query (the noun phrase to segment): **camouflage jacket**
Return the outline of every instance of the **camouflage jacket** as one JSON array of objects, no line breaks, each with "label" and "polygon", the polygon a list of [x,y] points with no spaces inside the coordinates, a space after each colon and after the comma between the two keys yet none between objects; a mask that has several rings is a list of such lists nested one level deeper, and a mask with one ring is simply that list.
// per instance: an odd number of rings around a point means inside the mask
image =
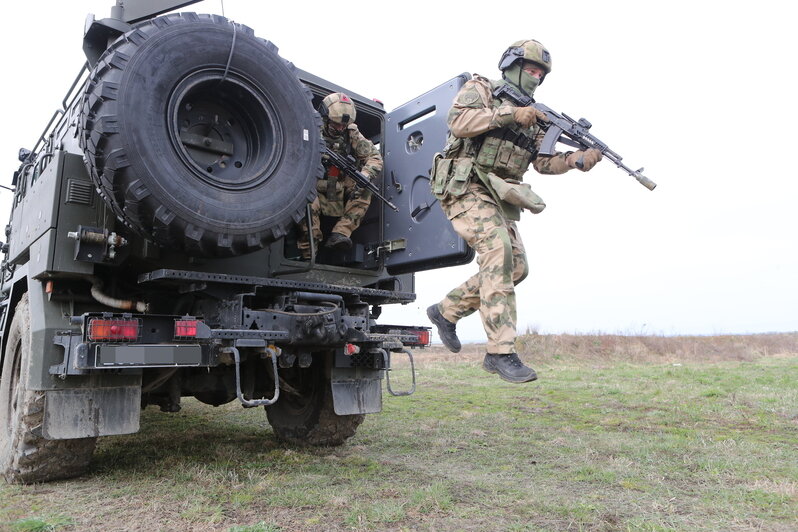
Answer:
[{"label": "camouflage jacket", "polygon": [[[464,85],[456,96],[448,115],[448,122],[450,130],[449,146],[461,145],[456,156],[470,156],[474,158],[474,162],[488,172],[493,172],[502,177],[521,180],[530,163],[540,174],[562,174],[571,169],[564,160],[569,153],[559,153],[549,156],[537,155],[520,146],[528,141],[534,148],[533,152],[538,150],[545,133],[536,125],[525,129],[516,123],[514,117],[515,105],[492,97],[493,90],[506,83],[505,81],[492,81],[475,74],[473,78]],[[461,144],[456,141],[462,139]]]},{"label": "camouflage jacket", "polygon": [[570,170],[565,158],[570,152],[544,156],[537,154],[545,133],[535,124],[526,129],[516,123],[514,117],[515,105],[493,97],[493,91],[506,82],[502,81],[492,81],[475,74],[458,92],[447,117],[450,133],[443,153],[437,154],[434,162],[431,183],[433,193],[444,203],[451,204],[468,191],[471,183],[479,183],[501,207],[508,219],[520,220],[520,208],[499,200],[496,192],[490,184],[487,176],[490,172],[503,179],[521,181],[530,164],[541,174],[561,174]]},{"label": "camouflage jacket", "polygon": [[[361,171],[370,177],[372,180],[378,176],[383,168],[383,160],[376,146],[360,132],[356,124],[349,124],[341,136],[335,137],[328,136],[323,130],[322,135],[328,147],[334,151],[345,157],[351,155],[357,160]],[[325,179],[329,174],[329,169],[327,174],[325,174]]]}]

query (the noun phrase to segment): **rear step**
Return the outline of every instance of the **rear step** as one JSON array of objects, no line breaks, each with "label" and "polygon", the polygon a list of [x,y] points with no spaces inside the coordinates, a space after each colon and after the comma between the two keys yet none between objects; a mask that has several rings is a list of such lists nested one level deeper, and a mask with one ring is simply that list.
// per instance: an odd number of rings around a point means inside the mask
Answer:
[{"label": "rear step", "polygon": [[383,351],[386,365],[386,388],[389,393],[394,396],[408,396],[414,394],[416,387],[416,381],[413,356],[408,349],[401,350],[408,356],[410,363],[410,369],[412,380],[411,388],[408,391],[396,392],[392,389],[391,385],[390,374],[393,370],[390,364],[390,355],[388,351]]},{"label": "rear step", "polygon": [[241,389],[240,368],[240,355],[238,349],[233,346],[221,348],[222,353],[232,354],[235,363],[236,385],[236,391],[239,401],[246,407],[268,406],[274,404],[279,398],[279,380],[277,362],[277,358],[279,355],[279,348],[273,347],[267,347],[264,354],[270,358],[272,363],[275,386],[273,397],[270,399],[255,399],[249,400],[244,397]]}]

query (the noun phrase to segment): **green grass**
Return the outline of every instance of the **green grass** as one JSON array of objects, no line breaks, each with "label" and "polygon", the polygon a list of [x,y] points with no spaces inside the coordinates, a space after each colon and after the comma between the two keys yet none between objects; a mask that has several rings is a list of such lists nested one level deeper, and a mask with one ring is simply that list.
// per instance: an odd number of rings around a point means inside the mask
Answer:
[{"label": "green grass", "polygon": [[18,532],[47,532],[69,528],[75,523],[70,518],[59,516],[44,519],[35,517],[18,519],[12,523],[8,523],[10,530]]},{"label": "green grass", "polygon": [[793,531],[798,529],[798,357],[779,357],[740,362],[663,364],[591,363],[550,360],[539,368],[540,381],[525,385],[511,385],[483,372],[475,359],[458,362],[426,361],[418,354],[418,392],[409,398],[385,398],[383,414],[368,416],[357,435],[344,447],[329,449],[293,449],[275,442],[261,409],[242,409],[234,403],[215,409],[187,399],[179,414],[162,414],[152,407],[144,411],[140,434],[101,439],[90,472],[81,479],[36,486],[0,486],[0,529],[9,530],[144,530],[214,530],[244,532],[315,530],[596,530],[692,531],[745,530]]}]

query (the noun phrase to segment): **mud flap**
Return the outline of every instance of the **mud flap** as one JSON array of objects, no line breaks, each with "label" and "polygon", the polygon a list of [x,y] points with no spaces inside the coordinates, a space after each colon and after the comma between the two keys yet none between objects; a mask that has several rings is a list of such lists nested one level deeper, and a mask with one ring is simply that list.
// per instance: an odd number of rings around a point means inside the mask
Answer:
[{"label": "mud flap", "polygon": [[331,382],[333,398],[334,410],[337,415],[347,415],[377,413],[382,410],[382,389],[381,382],[384,371],[364,368],[338,368],[332,367]]},{"label": "mud flap", "polygon": [[139,429],[139,418],[141,407],[141,387],[134,387],[96,388],[54,390],[46,391],[44,419],[42,430],[42,436],[47,439],[70,439],[136,433]]}]

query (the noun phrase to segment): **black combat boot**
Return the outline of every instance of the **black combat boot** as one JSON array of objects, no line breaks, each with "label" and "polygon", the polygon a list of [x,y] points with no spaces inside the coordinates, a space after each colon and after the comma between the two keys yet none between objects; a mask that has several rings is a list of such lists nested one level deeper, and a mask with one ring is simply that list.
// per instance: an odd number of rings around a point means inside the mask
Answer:
[{"label": "black combat boot", "polygon": [[325,246],[329,248],[340,250],[347,250],[352,248],[352,242],[350,238],[340,233],[332,232],[326,241]]},{"label": "black combat boot", "polygon": [[483,362],[483,368],[490,373],[498,374],[503,380],[514,383],[521,383],[533,381],[537,379],[536,371],[524,365],[518,357],[516,353],[504,354],[493,354],[487,353]]},{"label": "black combat boot", "polygon": [[449,321],[444,318],[439,310],[438,305],[435,304],[427,308],[427,315],[432,323],[437,326],[437,332],[443,344],[451,351],[456,353],[461,350],[461,343],[456,334],[456,324]]}]

